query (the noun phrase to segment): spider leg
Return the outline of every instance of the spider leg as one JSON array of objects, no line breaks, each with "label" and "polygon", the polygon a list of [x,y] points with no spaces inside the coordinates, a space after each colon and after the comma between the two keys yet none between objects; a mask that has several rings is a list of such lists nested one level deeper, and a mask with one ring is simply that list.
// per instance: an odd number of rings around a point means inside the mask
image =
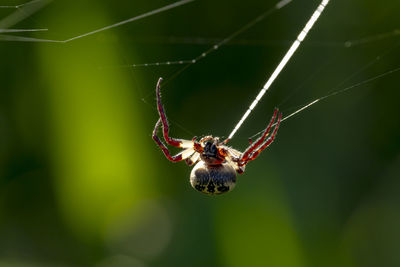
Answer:
[{"label": "spider leg", "polygon": [[280,113],[273,132],[271,136],[254,152],[244,161],[243,162],[242,158],[238,164],[241,166],[245,166],[248,162],[253,160],[257,158],[259,154],[271,144],[276,136],[277,131],[279,127],[280,121],[281,123],[282,114]]},{"label": "spider leg", "polygon": [[191,155],[191,156],[186,159],[186,162],[188,166],[191,166],[195,164],[199,161],[200,155],[198,152],[195,152],[195,153]]},{"label": "spider leg", "polygon": [[169,131],[169,126],[168,122],[163,105],[162,104],[160,91],[161,83],[163,79],[159,77],[156,88],[157,104],[157,106],[160,117],[162,123],[163,133],[164,138],[167,143],[168,144],[172,146],[186,148],[193,147],[193,142],[188,140],[179,139],[173,138],[168,135]]},{"label": "spider leg", "polygon": [[152,137],[153,139],[161,149],[166,157],[170,160],[170,161],[175,162],[181,161],[187,158],[188,158],[195,152],[193,146],[189,148],[187,148],[176,155],[172,156],[169,151],[167,147],[165,145],[159,138],[157,135],[157,132],[159,127],[161,123],[161,117],[157,122],[154,129]]},{"label": "spider leg", "polygon": [[245,150],[242,155],[240,159],[241,161],[246,162],[249,157],[254,150],[259,147],[263,143],[265,139],[268,135],[271,128],[276,118],[278,111],[278,110],[279,109],[275,108],[273,116],[270,121],[267,127],[262,135]]}]

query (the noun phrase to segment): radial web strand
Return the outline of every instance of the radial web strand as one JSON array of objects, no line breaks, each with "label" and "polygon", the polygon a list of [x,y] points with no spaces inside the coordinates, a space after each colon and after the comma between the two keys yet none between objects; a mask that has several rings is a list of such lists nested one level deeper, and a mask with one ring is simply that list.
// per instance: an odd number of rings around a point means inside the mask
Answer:
[{"label": "radial web strand", "polygon": [[[339,86],[334,87],[329,93],[321,97],[317,98],[313,100],[308,103],[298,107],[295,111],[286,116],[282,118],[281,122],[282,122],[292,117],[318,103],[321,101],[334,96],[340,94],[344,93],[348,91],[367,84],[379,79],[381,79],[387,76],[400,72],[400,66],[375,76],[354,84],[341,89],[335,89]],[[368,63],[359,70],[350,75],[349,77],[344,80],[345,81],[352,77],[356,74],[361,72],[361,71],[374,64],[379,60],[380,60],[382,56],[378,56],[373,61]],[[250,140],[264,132],[264,129],[259,131],[255,134],[249,137]],[[389,54],[390,50],[395,50],[400,44],[398,44],[385,53]],[[343,84],[343,80],[342,82],[339,84]],[[273,126],[277,125],[275,123]]]},{"label": "radial web strand", "polygon": [[0,29],[5,29],[9,28],[35,13],[44,7],[49,3],[52,1],[50,0],[34,0],[21,5],[13,6],[3,6],[3,8],[5,7],[17,9],[14,12],[4,18],[0,20]]},{"label": "radial web strand", "polygon": [[141,67],[156,66],[169,65],[190,64],[194,64],[196,63],[218,49],[223,45],[227,43],[256,24],[260,22],[273,13],[273,12],[282,8],[291,2],[293,0],[281,0],[272,8],[268,10],[259,16],[242,27],[227,37],[221,40],[216,43],[210,48],[196,57],[192,59],[186,60],[177,60],[173,61],[159,62],[139,64],[135,64],[127,65],[129,67]]},{"label": "radial web strand", "polygon": [[33,32],[44,31],[48,31],[48,29],[0,29],[0,33],[8,33],[25,32]]},{"label": "radial web strand", "polygon": [[[227,37],[219,41],[196,57],[192,59],[188,60],[182,60],[162,62],[150,63],[138,64],[124,65],[124,67],[144,67],[155,66],[172,65],[176,65],[187,64],[176,72],[170,77],[163,82],[164,86],[192,65],[198,62],[206,57],[213,52],[214,52],[222,46],[226,44],[239,35],[243,33],[251,28],[266,18],[274,12],[284,7],[293,0],[281,0],[272,7],[234,32]],[[142,98],[142,101],[147,103],[143,100],[153,94],[152,92]]]},{"label": "radial web strand", "polygon": [[[0,36],[0,40],[7,41],[35,42],[66,43],[91,35],[113,28],[135,21],[157,14],[194,1],[196,0],[181,0],[157,9],[148,12],[107,26],[67,39],[63,40],[55,40],[45,39],[26,37],[14,36],[10,36],[4,35]],[[4,19],[0,21],[0,28],[7,28],[23,19],[28,16],[33,12],[37,11],[39,7],[35,9],[30,9],[30,13],[24,12],[25,15],[21,16],[16,13],[21,9],[19,9],[14,13]],[[28,3],[38,2],[38,1],[46,3],[50,0],[35,0]],[[27,3],[24,7],[25,7],[29,4]]]},{"label": "radial web strand", "polygon": [[364,85],[373,81],[384,77],[398,72],[400,71],[400,67],[393,69],[381,74],[368,79],[357,83],[339,90],[332,92],[326,95],[316,99],[307,104],[288,115],[284,117],[281,121],[282,122],[286,120],[304,110],[307,109],[318,102],[325,99],[350,90],[360,86]]},{"label": "radial web strand", "polygon": [[247,110],[229,135],[227,140],[230,140],[241,126],[248,116],[258,103],[282,70],[293,55],[317,20],[323,11],[326,5],[328,4],[329,0],[322,0],[321,4],[317,8],[309,20],[296,39],[275,70],[272,74],[255,99]]}]

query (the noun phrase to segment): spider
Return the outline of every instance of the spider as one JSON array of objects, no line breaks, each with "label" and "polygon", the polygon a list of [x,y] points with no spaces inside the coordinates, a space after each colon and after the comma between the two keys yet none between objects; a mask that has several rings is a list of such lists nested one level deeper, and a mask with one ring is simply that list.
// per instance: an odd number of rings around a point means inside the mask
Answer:
[{"label": "spider", "polygon": [[[249,141],[250,145],[243,153],[226,145],[229,139],[225,139],[222,143],[218,137],[206,136],[197,141],[197,136],[191,140],[177,139],[169,136],[169,126],[163,105],[161,99],[160,90],[162,79],[161,77],[158,81],[156,88],[157,106],[160,117],[155,126],[152,137],[158,146],[160,147],[167,159],[173,162],[184,161],[190,166],[196,164],[192,170],[190,176],[190,182],[193,188],[203,193],[213,195],[220,194],[231,191],[235,187],[236,179],[236,173],[241,174],[244,172],[247,163],[257,158],[258,155],[272,143],[276,135],[282,116],[280,112],[277,121],[276,120],[278,113],[277,107],[267,127],[261,136],[255,142]],[[167,144],[176,147],[183,148],[181,152],[175,155],[171,155],[167,147],[160,139],[157,135],[160,125],[162,125],[164,138]],[[271,129],[276,122],[273,130],[272,135],[267,138]]]}]

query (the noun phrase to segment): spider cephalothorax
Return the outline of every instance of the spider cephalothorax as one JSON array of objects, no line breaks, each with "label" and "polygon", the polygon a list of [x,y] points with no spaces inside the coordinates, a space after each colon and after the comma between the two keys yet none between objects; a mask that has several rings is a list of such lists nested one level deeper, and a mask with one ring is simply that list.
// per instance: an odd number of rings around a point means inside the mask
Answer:
[{"label": "spider cephalothorax", "polygon": [[[216,165],[220,164],[225,161],[225,156],[223,151],[220,147],[219,137],[214,138],[211,136],[206,136],[200,140],[195,149],[196,151],[200,153],[200,159],[210,165]],[[195,138],[194,140],[193,138],[193,142],[197,143]]]},{"label": "spider cephalothorax", "polygon": [[[221,194],[230,191],[234,188],[236,181],[236,173],[243,173],[246,165],[249,161],[253,160],[266,148],[272,143],[276,135],[282,115],[275,109],[274,114],[266,129],[261,136],[246,149],[243,153],[225,145],[229,140],[228,138],[221,143],[218,137],[206,136],[197,141],[196,136],[191,140],[186,140],[173,138],[168,135],[169,127],[166,115],[161,101],[160,90],[160,85],[163,78],[160,78],[156,86],[157,104],[158,110],[160,117],[155,126],[152,137],[157,144],[162,150],[164,154],[170,161],[175,162],[185,160],[189,166],[196,164],[193,169],[190,176],[190,183],[198,191],[208,194]],[[176,155],[172,156],[167,148],[157,135],[157,131],[161,124],[162,124],[164,138],[167,144],[173,146],[185,149]],[[267,138],[271,129],[275,123],[275,127],[271,135]]]}]

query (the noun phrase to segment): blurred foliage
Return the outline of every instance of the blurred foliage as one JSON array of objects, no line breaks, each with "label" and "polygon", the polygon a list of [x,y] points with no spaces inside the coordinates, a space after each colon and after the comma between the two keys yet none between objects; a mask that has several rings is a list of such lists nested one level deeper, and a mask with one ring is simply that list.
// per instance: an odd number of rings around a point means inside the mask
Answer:
[{"label": "blurred foliage", "polygon": [[[325,100],[283,123],[275,143],[255,161],[249,164],[234,191],[226,195],[211,197],[195,192],[188,183],[190,170],[184,163],[173,164],[167,161],[150,137],[158,115],[154,107],[154,87],[159,76],[166,78],[163,99],[171,124],[171,135],[187,139],[208,134],[226,137],[320,1],[294,1],[202,60],[181,72],[182,65],[136,68],[126,67],[131,64],[193,59],[277,2],[273,1],[195,1],[195,2],[140,20],[67,43],[19,42],[0,42],[1,73],[0,108],[0,266],[355,266],[400,266],[400,164],[399,73],[389,75]],[[370,0],[332,1],[303,45],[232,141],[233,147],[243,150],[248,143],[247,138],[266,126],[275,105],[286,115],[316,98],[376,76],[399,67],[398,0],[389,0],[383,3]],[[164,6],[172,1],[88,1],[55,1],[10,28],[49,28],[47,32],[18,34],[42,39],[64,40]],[[16,10],[0,9],[0,21]],[[16,5],[22,2],[3,0],[0,5]],[[350,40],[358,40],[351,46],[344,45]]]}]

